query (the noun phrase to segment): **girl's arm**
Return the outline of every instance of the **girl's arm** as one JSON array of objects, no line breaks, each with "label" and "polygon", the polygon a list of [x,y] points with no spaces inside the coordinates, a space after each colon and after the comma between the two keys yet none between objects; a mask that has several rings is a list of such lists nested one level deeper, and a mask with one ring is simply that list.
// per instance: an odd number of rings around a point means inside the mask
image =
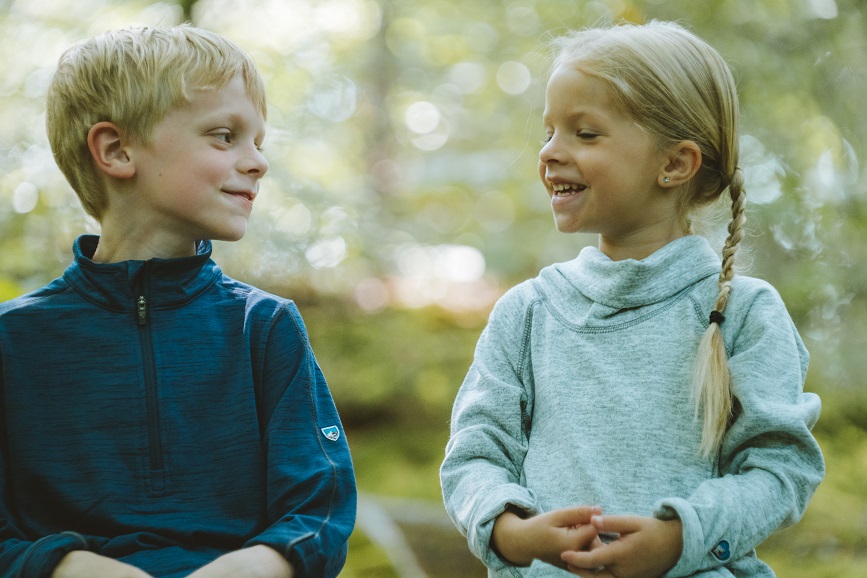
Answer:
[{"label": "girl's arm", "polygon": [[509,292],[498,302],[478,343],[473,364],[458,394],[452,415],[451,436],[440,474],[446,508],[462,533],[467,536],[470,549],[491,569],[509,566],[527,566],[536,558],[564,568],[560,555],[566,549],[585,549],[596,539],[596,530],[590,523],[591,516],[600,512],[598,508],[578,506],[540,514],[534,498],[522,483],[522,466],[527,447],[533,402],[532,377],[529,370],[527,331],[534,302],[527,286],[519,286]]},{"label": "girl's arm", "polygon": [[734,286],[723,332],[729,351],[729,366],[735,403],[733,421],[723,440],[719,456],[719,477],[704,482],[686,499],[664,499],[658,504],[657,517],[668,519],[677,517],[683,522],[684,552],[669,576],[684,575],[730,563],[749,553],[775,531],[799,521],[824,474],[824,463],[820,448],[810,432],[822,409],[818,396],[803,391],[808,361],[808,354],[780,297],[770,285],[756,280],[741,279],[742,284]]},{"label": "girl's arm", "polygon": [[522,297],[520,286],[508,292],[495,306],[488,323],[477,344],[473,363],[457,395],[452,413],[451,432],[440,474],[446,509],[461,532],[467,537],[470,550],[491,569],[502,568],[511,564],[490,546],[496,518],[510,507],[530,517],[539,511],[533,495],[521,484],[521,467],[527,450],[529,421],[532,414],[533,395],[527,366],[527,346],[524,328],[529,321],[530,300]]}]

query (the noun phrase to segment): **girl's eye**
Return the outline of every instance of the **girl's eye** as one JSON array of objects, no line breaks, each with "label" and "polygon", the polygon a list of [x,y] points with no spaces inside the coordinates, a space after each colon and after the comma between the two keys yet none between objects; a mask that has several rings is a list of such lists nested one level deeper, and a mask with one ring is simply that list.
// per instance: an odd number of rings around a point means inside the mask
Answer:
[{"label": "girl's eye", "polygon": [[592,140],[599,136],[598,135],[598,134],[592,132],[586,131],[579,131],[577,134],[578,138],[582,139],[583,140]]},{"label": "girl's eye", "polygon": [[544,145],[551,141],[551,140],[553,137],[552,133],[545,136],[545,137],[541,142],[542,145]]},{"label": "girl's eye", "polygon": [[232,134],[227,131],[225,132],[218,132],[212,133],[212,136],[228,144],[232,143]]}]

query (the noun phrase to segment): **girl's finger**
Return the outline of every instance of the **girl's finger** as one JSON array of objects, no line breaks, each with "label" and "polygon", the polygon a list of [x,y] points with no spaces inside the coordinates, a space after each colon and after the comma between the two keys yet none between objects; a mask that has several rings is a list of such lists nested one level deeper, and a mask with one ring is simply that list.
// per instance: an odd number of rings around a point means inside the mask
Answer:
[{"label": "girl's finger", "polygon": [[567,570],[571,573],[584,578],[616,578],[613,574],[603,568],[601,569],[594,569],[590,570],[581,568],[576,568],[567,564]]},{"label": "girl's finger", "polygon": [[558,526],[562,527],[589,524],[594,516],[601,514],[601,508],[598,506],[575,506],[558,510],[551,512],[552,516],[552,521]]},{"label": "girl's finger", "polygon": [[612,564],[617,561],[617,553],[621,550],[620,543],[615,542],[587,551],[566,551],[561,554],[561,558],[566,564],[579,569],[590,570],[597,569]]},{"label": "girl's finger", "polygon": [[601,532],[620,534],[627,534],[634,533],[642,529],[645,519],[639,516],[618,516],[614,515],[608,516],[597,515],[592,517],[592,524]]}]

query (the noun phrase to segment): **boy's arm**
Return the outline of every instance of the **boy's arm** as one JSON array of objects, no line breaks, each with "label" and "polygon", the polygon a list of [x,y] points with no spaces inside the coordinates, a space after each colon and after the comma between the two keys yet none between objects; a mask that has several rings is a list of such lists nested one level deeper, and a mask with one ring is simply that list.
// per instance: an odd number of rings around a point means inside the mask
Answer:
[{"label": "boy's arm", "polygon": [[66,554],[51,575],[51,578],[152,578],[149,574],[133,566],[87,551],[77,550]]},{"label": "boy's arm", "polygon": [[264,545],[257,545],[224,555],[193,573],[187,578],[293,578],[294,574],[291,565],[283,556],[274,550]]},{"label": "boy's arm", "polygon": [[86,541],[81,535],[70,532],[49,535],[35,541],[27,540],[13,524],[4,500],[0,514],[0,578],[15,578],[22,576],[37,578],[48,578],[63,558],[71,552],[88,549]]},{"label": "boy's arm", "polygon": [[[88,546],[85,538],[79,534],[67,532],[45,536],[37,540],[30,540],[15,524],[9,505],[9,491],[7,487],[7,448],[5,442],[0,439],[0,578],[23,576],[38,578],[47,578],[67,553],[77,550],[86,550]],[[2,352],[0,352],[0,432],[6,432],[6,423],[5,390]]]},{"label": "boy's arm", "polygon": [[294,304],[290,304],[278,313],[269,332],[265,348],[258,357],[261,361],[258,378],[261,401],[263,440],[267,454],[267,515],[272,524],[246,543],[245,547],[266,545],[286,558],[297,577],[332,577],[337,575],[345,562],[348,538],[354,527],[357,499],[354,474],[346,438],[332,397],[311,349],[303,322]]}]

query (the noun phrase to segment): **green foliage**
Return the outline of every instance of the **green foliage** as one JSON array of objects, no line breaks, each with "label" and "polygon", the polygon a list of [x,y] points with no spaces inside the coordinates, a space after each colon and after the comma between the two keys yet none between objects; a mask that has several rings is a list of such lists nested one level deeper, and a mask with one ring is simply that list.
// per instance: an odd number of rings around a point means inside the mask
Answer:
[{"label": "green foliage", "polygon": [[356,529],[351,536],[349,542],[349,552],[345,566],[340,574],[340,578],[400,578],[392,566],[385,552],[375,544],[360,530]]}]

